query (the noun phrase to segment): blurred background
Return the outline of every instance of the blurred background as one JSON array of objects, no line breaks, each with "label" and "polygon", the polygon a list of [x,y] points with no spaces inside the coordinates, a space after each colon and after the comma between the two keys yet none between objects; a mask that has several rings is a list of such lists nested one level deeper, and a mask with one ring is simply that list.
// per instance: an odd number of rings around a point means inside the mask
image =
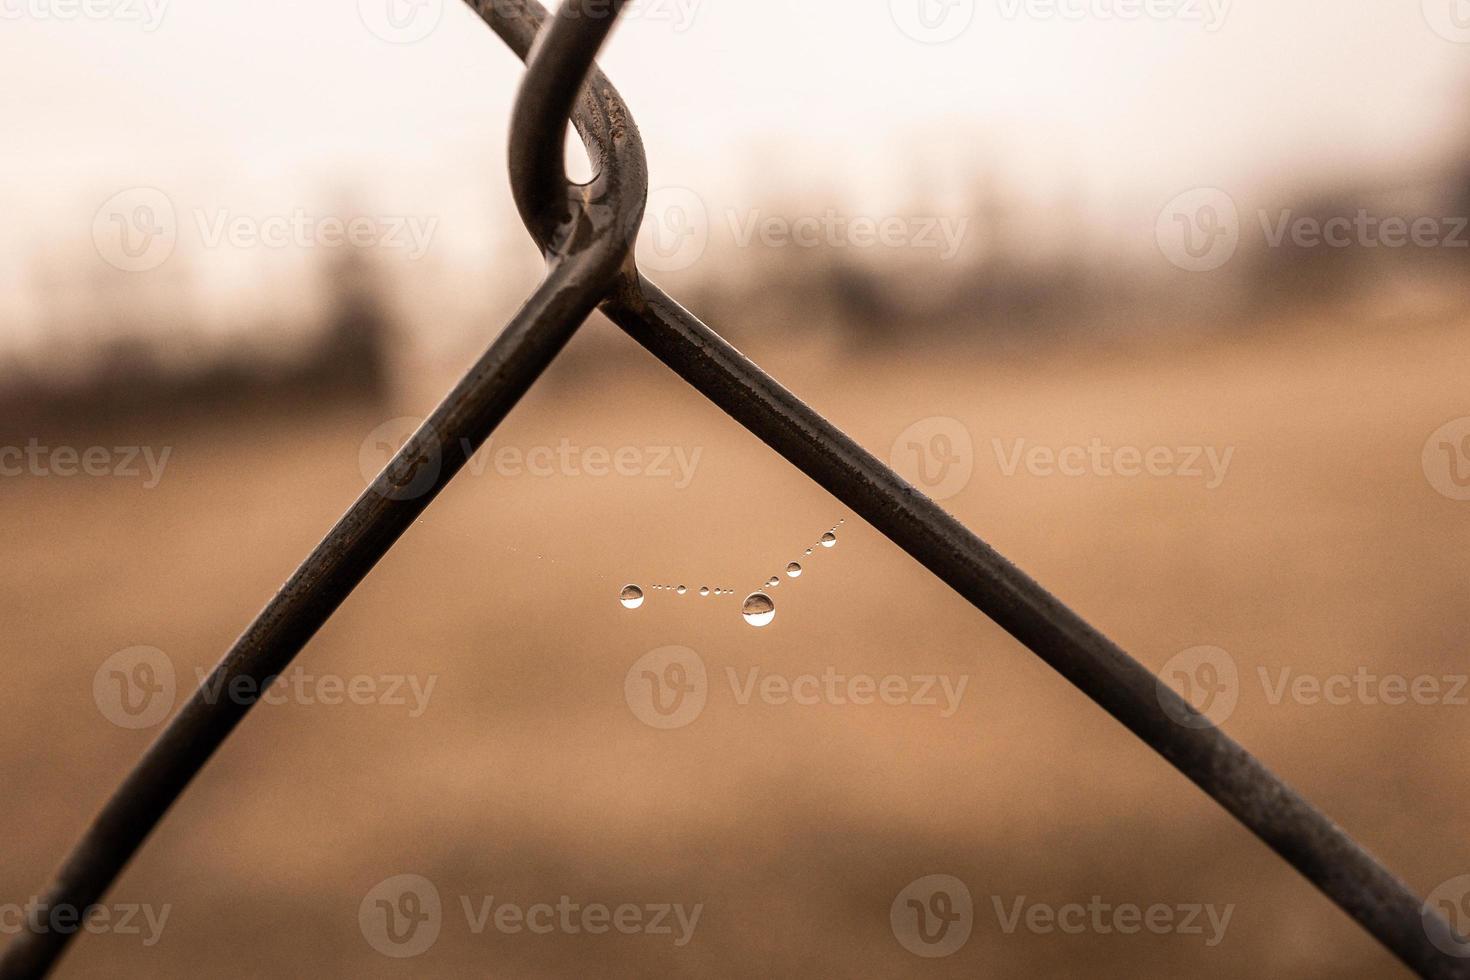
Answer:
[{"label": "blurred background", "polygon": [[[601,58],[637,115],[653,174],[639,261],[672,295],[1197,703],[1470,932],[1465,592],[1470,531],[1470,13],[1456,0],[1349,9],[1328,1],[890,0],[790,5],[768,0],[640,0]],[[108,898],[113,926],[78,938],[60,976],[755,975],[1391,976],[1398,963],[1191,785],[1001,631],[598,317],[303,654],[279,696],[256,710],[191,788]],[[0,619],[6,681],[0,688],[0,939],[163,722],[540,280],[541,263],[510,202],[504,141],[520,64],[468,7],[456,1],[3,0],[0,185]],[[590,932],[574,917],[540,933],[493,914],[563,899],[577,906],[700,909],[693,925]],[[773,622],[748,626],[740,601],[775,576]],[[1116,909],[1168,908],[1170,926],[1122,930]],[[1047,920],[1076,904],[1109,908],[1064,931]]]}]

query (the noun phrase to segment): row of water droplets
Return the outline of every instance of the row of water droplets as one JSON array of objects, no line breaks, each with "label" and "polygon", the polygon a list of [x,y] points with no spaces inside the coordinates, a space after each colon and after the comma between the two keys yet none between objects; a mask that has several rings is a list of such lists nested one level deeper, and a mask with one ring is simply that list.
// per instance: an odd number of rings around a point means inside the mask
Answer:
[{"label": "row of water droplets", "polygon": [[[775,604],[766,591],[757,590],[746,597],[742,605],[742,615],[747,623],[757,628],[769,625],[775,618]],[[622,590],[618,599],[624,608],[632,610],[643,606],[646,597],[644,590],[636,584],[628,584]],[[818,544],[804,551],[804,557],[811,557],[818,546],[829,549],[835,547],[837,540],[836,530],[846,522],[842,519],[820,537]],[[733,595],[735,591],[728,588],[701,586],[697,593],[702,597],[721,597]],[[801,577],[804,570],[800,562],[794,560],[787,563],[784,570],[785,577],[793,580]],[[684,585],[664,585],[656,584],[649,587],[655,591],[671,591],[680,596],[686,595],[690,590]],[[782,575],[775,575],[768,578],[761,589],[772,590],[782,583]]]}]

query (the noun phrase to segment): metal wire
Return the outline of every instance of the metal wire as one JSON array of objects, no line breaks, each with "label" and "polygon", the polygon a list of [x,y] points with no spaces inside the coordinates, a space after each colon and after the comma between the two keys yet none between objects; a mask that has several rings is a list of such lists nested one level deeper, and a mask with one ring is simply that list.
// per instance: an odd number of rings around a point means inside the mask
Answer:
[{"label": "metal wire", "polygon": [[[510,168],[517,207],[548,260],[548,276],[498,339],[250,626],[205,683],[207,689],[247,676],[263,691],[491,433],[595,307],[713,402],[874,526],[1034,652],[1211,796],[1422,977],[1470,978],[1470,961],[1450,957],[1430,943],[1429,928],[1448,930],[1448,924],[1323,814],[1118,647],[931,501],[807,406],[636,271],[629,256],[646,200],[646,165],[636,127],[621,98],[591,62],[623,7],[622,0],[565,0],[551,26],[538,35],[547,13],[535,0],[474,0],[471,5],[529,66],[513,112]],[[252,705],[229,699],[208,702],[197,693],[145,754],[57,873],[45,898],[50,905],[83,909],[98,901],[164,814]],[[70,934],[26,931],[0,956],[0,978],[42,976],[64,951]],[[584,187],[566,179],[563,143],[569,114],[580,132],[599,176]],[[423,465],[436,451],[443,461],[437,469]]]}]

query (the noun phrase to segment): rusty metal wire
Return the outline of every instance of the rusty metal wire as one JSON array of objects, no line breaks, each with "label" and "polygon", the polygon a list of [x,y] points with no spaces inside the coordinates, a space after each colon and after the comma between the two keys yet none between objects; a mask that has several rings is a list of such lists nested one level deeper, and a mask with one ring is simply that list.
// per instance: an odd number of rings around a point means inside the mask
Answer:
[{"label": "rusty metal wire", "polygon": [[[252,706],[242,699],[205,700],[201,692],[245,677],[263,692],[494,430],[596,307],[664,363],[1018,639],[1212,797],[1420,976],[1470,978],[1470,962],[1438,951],[1428,935],[1449,925],[1322,813],[1117,646],[765,373],[638,272],[630,255],[646,202],[647,175],[641,140],[625,104],[593,62],[626,0],[566,0],[553,20],[535,0],[470,0],[475,10],[528,66],[512,115],[510,170],[517,208],[548,261],[547,277],[489,349],[272,599],[130,773],[56,873],[44,899],[49,905],[85,909],[98,901],[181,793]],[[0,980],[45,975],[63,953],[71,934],[25,930],[0,959]],[[587,185],[572,185],[564,170],[564,142],[569,116],[584,140],[597,177]]]}]

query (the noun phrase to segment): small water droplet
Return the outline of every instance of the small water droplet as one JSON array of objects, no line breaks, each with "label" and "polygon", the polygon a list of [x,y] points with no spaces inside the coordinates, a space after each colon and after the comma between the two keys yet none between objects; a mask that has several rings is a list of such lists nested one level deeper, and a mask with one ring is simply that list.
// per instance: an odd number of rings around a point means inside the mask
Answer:
[{"label": "small water droplet", "polygon": [[773,588],[779,586],[780,582],[779,577],[773,576],[765,583],[767,588]]},{"label": "small water droplet", "polygon": [[757,628],[767,626],[773,621],[775,614],[775,606],[770,597],[761,592],[756,592],[749,595],[744,601],[742,614],[748,624]]},{"label": "small water droplet", "polygon": [[681,596],[686,594],[688,590],[686,586],[681,585],[676,588],[677,594]]},{"label": "small water droplet", "polygon": [[628,609],[635,609],[641,606],[644,601],[644,595],[643,590],[636,585],[630,585],[624,587],[620,595],[620,601],[623,606]]},{"label": "small water droplet", "polygon": [[837,542],[836,535],[830,531],[823,535],[820,541],[821,545],[826,548],[831,548],[835,546]]},{"label": "small water droplet", "polygon": [[803,570],[800,564],[793,561],[786,566],[786,575],[790,578],[797,578],[801,576]]},{"label": "small water droplet", "polygon": [[710,591],[709,587],[701,587],[699,590],[699,595],[703,597],[707,597],[710,595]]},{"label": "small water droplet", "polygon": [[811,548],[806,549],[804,554],[807,556],[811,556],[814,552]]}]

